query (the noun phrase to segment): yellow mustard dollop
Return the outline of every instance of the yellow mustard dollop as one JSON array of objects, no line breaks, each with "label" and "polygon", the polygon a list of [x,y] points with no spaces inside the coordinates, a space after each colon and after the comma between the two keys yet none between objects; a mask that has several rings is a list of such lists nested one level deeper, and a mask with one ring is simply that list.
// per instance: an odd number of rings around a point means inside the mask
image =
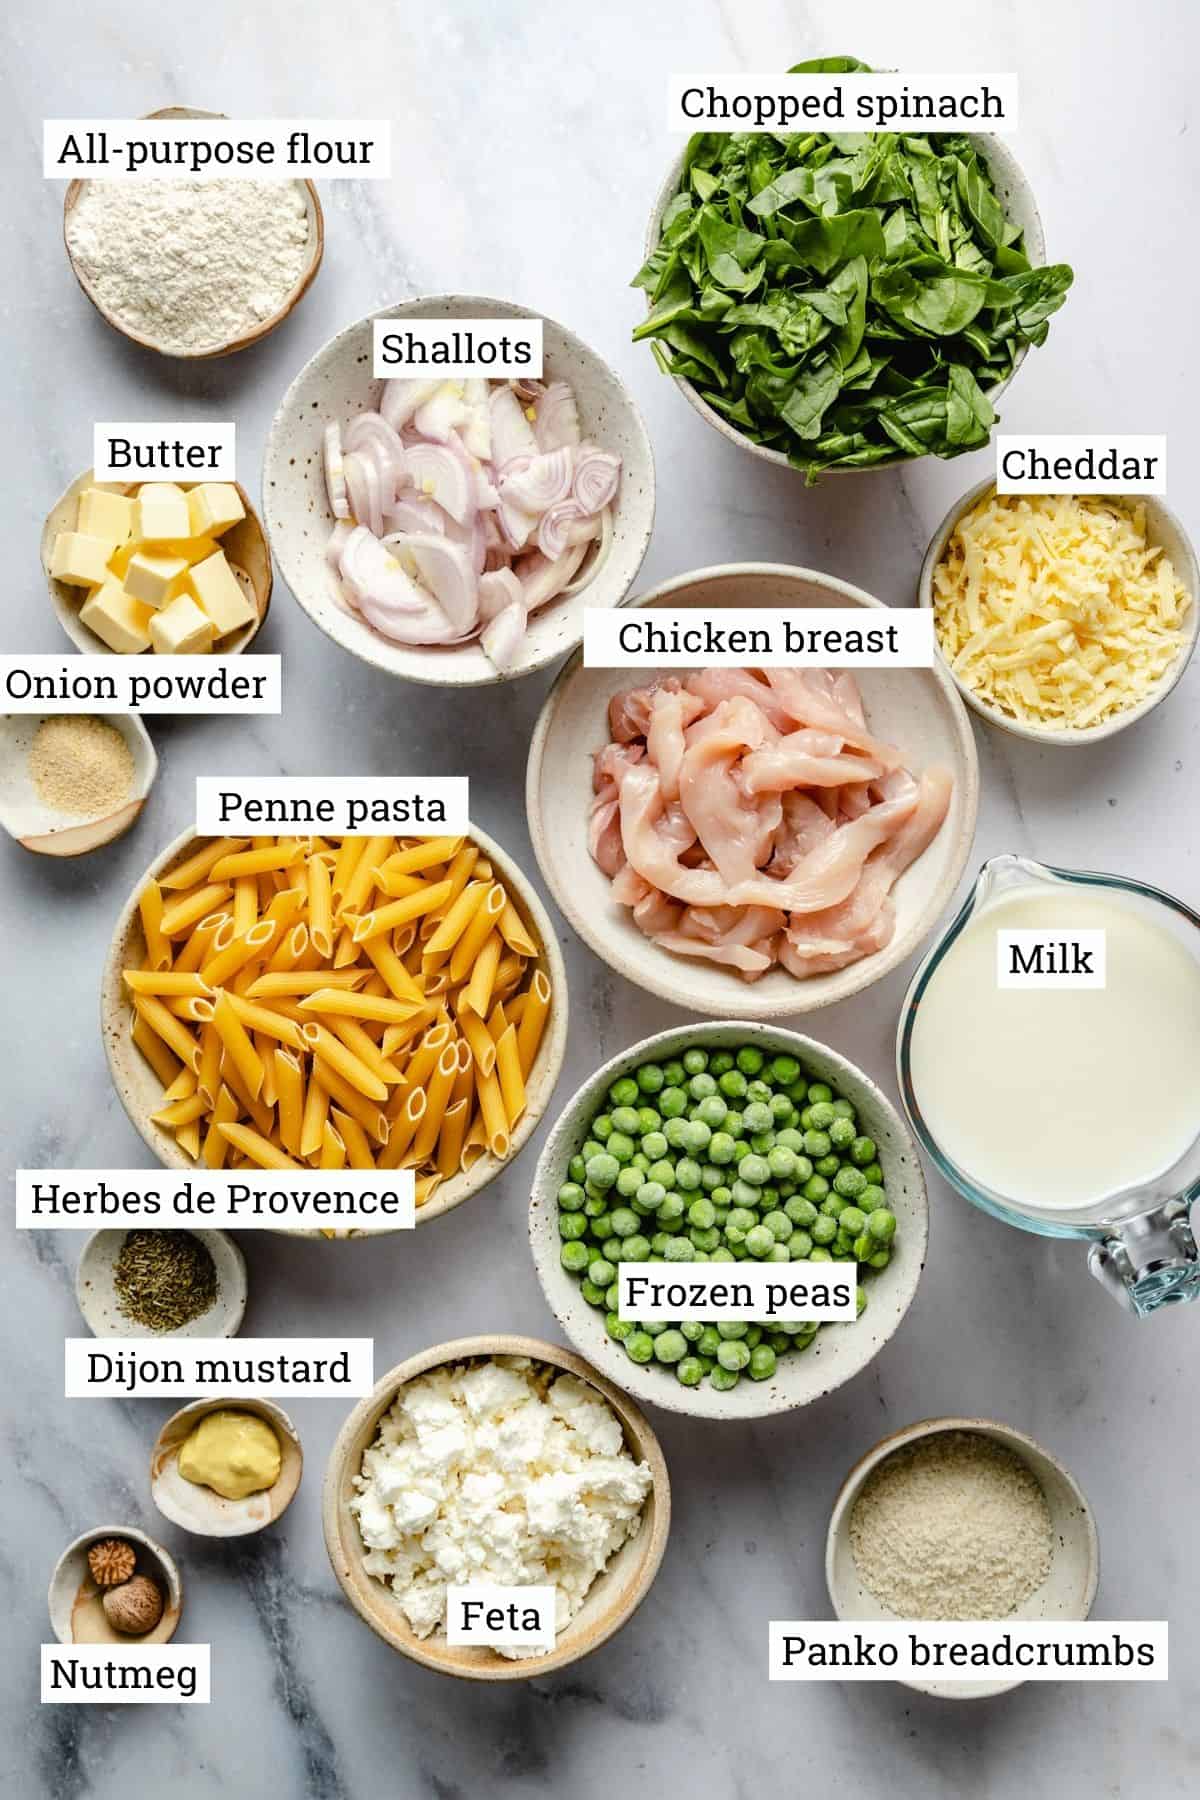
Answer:
[{"label": "yellow mustard dollop", "polygon": [[179,1474],[194,1484],[207,1486],[227,1499],[242,1499],[273,1486],[279,1475],[282,1461],[280,1442],[273,1428],[259,1415],[232,1409],[219,1409],[204,1416],[182,1445],[178,1455]]}]

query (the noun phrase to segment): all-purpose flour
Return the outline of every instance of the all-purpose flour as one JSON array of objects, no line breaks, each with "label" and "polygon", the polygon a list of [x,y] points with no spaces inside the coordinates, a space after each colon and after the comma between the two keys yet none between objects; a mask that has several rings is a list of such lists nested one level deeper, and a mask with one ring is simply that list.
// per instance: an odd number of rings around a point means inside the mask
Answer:
[{"label": "all-purpose flour", "polygon": [[215,349],[250,332],[279,309],[299,280],[308,258],[309,227],[302,186],[296,182],[213,181],[111,182],[88,181],[67,223],[67,240],[73,258],[103,310],[168,353],[191,354]]}]

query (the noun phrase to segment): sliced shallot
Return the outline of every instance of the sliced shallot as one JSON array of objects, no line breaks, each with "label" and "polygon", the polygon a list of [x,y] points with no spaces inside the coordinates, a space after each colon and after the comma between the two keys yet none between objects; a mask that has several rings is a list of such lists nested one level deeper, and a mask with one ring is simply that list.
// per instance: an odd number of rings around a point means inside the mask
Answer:
[{"label": "sliced shallot", "polygon": [[563,447],[552,452],[542,453],[523,460],[523,465],[511,473],[506,472],[501,475],[498,487],[501,498],[528,512],[541,513],[567,497],[571,490],[573,469],[573,453],[569,448]]},{"label": "sliced shallot", "polygon": [[497,669],[505,669],[511,666],[523,640],[527,625],[527,615],[522,601],[516,600],[509,604],[484,627],[481,638],[482,647]]},{"label": "sliced shallot", "polygon": [[398,432],[406,425],[418,408],[435,393],[440,384],[439,379],[417,378],[395,378],[385,381],[379,409],[382,416],[391,427]]},{"label": "sliced shallot", "polygon": [[325,481],[330,505],[336,519],[345,521],[350,515],[350,504],[345,477],[341,427],[335,422],[326,426],[323,438],[323,454]]},{"label": "sliced shallot", "polygon": [[467,633],[475,626],[478,615],[477,587],[471,552],[466,546],[438,534],[402,534],[383,540],[402,567],[415,575],[433,595],[458,636]]},{"label": "sliced shallot", "polygon": [[572,486],[572,492],[584,513],[597,513],[610,504],[615,497],[620,476],[621,458],[591,445],[583,445],[577,453]]},{"label": "sliced shallot", "polygon": [[465,523],[473,507],[470,476],[464,462],[443,444],[413,444],[405,453],[405,472],[419,493],[433,499],[459,524]]},{"label": "sliced shallot", "polygon": [[536,404],[535,434],[539,448],[544,451],[551,451],[560,447],[580,445],[581,437],[577,407],[573,391],[565,381],[554,381],[549,384]]}]

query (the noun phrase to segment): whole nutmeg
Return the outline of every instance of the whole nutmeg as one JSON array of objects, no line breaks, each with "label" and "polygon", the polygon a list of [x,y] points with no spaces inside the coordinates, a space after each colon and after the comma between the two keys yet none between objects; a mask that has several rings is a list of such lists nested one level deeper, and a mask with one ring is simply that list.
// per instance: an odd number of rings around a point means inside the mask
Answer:
[{"label": "whole nutmeg", "polygon": [[132,1546],[123,1539],[106,1539],[93,1544],[88,1551],[88,1564],[92,1577],[100,1588],[109,1588],[126,1582],[133,1576],[136,1562],[136,1555]]},{"label": "whole nutmeg", "polygon": [[114,1629],[130,1635],[145,1635],[157,1625],[164,1611],[164,1600],[158,1584],[148,1576],[136,1576],[118,1586],[110,1588],[103,1594],[102,1605],[108,1622]]}]

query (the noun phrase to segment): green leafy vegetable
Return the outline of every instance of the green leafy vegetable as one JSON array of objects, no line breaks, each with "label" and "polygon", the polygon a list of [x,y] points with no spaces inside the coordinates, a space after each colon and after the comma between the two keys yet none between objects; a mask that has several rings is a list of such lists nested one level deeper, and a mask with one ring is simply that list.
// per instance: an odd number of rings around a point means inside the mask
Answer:
[{"label": "green leafy vegetable", "polygon": [[[783,452],[812,479],[823,469],[864,467],[919,455],[952,456],[985,445],[997,417],[987,394],[1008,377],[1024,348],[1041,343],[1074,278],[1067,265],[1033,268],[974,144],[962,134],[707,133],[689,140],[679,190],[663,213],[659,243],[632,283],[646,290],[649,310],[633,337],[649,339],[663,370],[690,381],[705,400],[749,440]],[[800,64],[791,72],[853,74],[868,67],[852,57],[831,57]]]}]

